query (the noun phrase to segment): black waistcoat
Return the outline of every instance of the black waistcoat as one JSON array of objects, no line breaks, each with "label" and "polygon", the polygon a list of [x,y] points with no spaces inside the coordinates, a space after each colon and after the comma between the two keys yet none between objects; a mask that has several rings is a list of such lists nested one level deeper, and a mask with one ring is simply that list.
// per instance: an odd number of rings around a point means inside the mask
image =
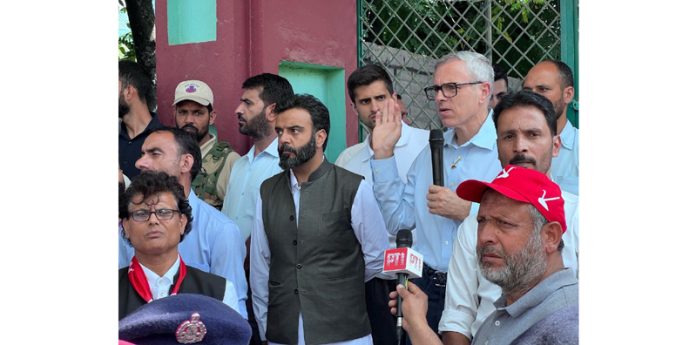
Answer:
[{"label": "black waistcoat", "polygon": [[364,288],[364,259],[360,244],[351,225],[351,208],[362,177],[324,161],[318,169],[312,173],[307,182],[301,185],[299,219],[295,219],[295,208],[290,187],[289,171],[285,171],[266,180],[261,186],[262,216],[271,254],[269,272],[269,293],[266,336],[269,341],[287,344],[296,344],[299,312],[303,317],[306,344],[322,344],[355,339],[370,334],[370,326],[366,311]]},{"label": "black waistcoat", "polygon": [[[204,295],[215,298],[221,301],[223,300],[226,286],[226,280],[219,276],[199,270],[190,266],[186,266],[187,272],[180,288],[179,293],[195,293]],[[129,267],[125,267],[119,270],[119,320],[126,316],[142,305],[147,303],[137,293],[130,283],[127,273]],[[178,272],[174,279],[174,283],[178,278]]]}]

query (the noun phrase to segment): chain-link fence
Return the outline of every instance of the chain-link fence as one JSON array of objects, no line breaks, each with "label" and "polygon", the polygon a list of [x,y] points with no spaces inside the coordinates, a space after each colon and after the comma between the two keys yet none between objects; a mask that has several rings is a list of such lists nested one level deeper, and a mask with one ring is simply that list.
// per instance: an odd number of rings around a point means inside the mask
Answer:
[{"label": "chain-link fence", "polygon": [[431,84],[435,61],[448,53],[464,50],[472,50],[485,55],[493,62],[508,70],[511,90],[518,90],[522,79],[529,69],[539,61],[548,58],[559,59],[561,53],[560,0],[386,0],[359,0],[359,26],[361,43],[359,55],[359,64],[375,63],[384,66],[394,79],[396,91],[401,95],[408,110],[408,116],[415,127],[430,129],[442,127],[433,102],[426,99],[423,88]]}]

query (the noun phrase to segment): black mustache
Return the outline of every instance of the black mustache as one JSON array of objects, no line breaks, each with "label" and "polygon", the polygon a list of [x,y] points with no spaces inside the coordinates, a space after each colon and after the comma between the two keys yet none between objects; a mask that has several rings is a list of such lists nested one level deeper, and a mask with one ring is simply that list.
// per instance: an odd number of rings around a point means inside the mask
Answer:
[{"label": "black mustache", "polygon": [[187,124],[180,128],[182,129],[185,130],[188,128],[192,129],[196,132],[198,131],[196,127],[192,124]]},{"label": "black mustache", "polygon": [[279,151],[281,154],[287,152],[295,154],[293,155],[298,155],[298,151],[291,147],[287,144],[283,144],[279,147]]},{"label": "black mustache", "polygon": [[509,162],[509,164],[516,165],[520,165],[518,164],[525,163],[536,164],[536,160],[532,158],[524,156],[525,155],[515,155]]}]

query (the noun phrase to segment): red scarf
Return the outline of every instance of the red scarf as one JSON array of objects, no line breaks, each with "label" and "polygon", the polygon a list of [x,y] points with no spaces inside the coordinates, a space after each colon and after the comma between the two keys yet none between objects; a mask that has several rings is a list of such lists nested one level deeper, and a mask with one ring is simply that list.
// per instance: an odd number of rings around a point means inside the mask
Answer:
[{"label": "red scarf", "polygon": [[[133,255],[128,272],[128,277],[131,284],[140,297],[148,303],[152,302],[153,300],[152,294],[145,274],[137,258]],[[179,256],[180,264],[178,278],[173,288],[170,293],[170,295],[176,295],[181,285],[186,274],[186,266],[181,256]]]}]

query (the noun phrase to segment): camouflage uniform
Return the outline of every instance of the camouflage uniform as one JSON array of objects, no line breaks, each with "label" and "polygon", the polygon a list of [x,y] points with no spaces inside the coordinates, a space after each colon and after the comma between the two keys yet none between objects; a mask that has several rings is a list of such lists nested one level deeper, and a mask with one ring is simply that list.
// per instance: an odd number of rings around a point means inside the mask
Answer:
[{"label": "camouflage uniform", "polygon": [[231,147],[229,143],[223,141],[219,143],[214,135],[212,139],[201,147],[202,155],[202,168],[192,183],[192,188],[198,197],[217,209],[221,210],[225,194],[232,165],[240,157]]}]

